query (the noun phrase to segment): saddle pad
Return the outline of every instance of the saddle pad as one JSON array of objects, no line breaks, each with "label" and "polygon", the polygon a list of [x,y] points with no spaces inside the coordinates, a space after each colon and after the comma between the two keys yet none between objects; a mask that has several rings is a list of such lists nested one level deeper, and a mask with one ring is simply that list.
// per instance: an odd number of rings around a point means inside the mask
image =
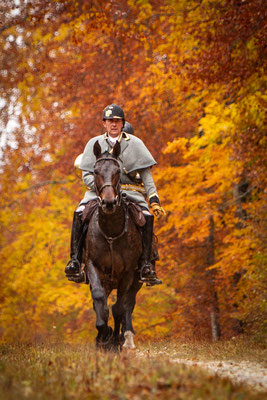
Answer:
[{"label": "saddle pad", "polygon": [[[140,206],[131,202],[126,202],[126,205],[129,211],[129,213],[133,220],[136,225],[140,227],[144,226],[146,222],[144,215]],[[84,209],[82,215],[82,221],[85,223],[89,224],[90,220],[98,205],[98,201],[96,200],[92,200],[87,203],[87,204]]]},{"label": "saddle pad", "polygon": [[89,224],[91,218],[98,205],[98,201],[96,200],[91,200],[86,204],[85,208],[82,213],[82,219],[83,223],[85,223]]},{"label": "saddle pad", "polygon": [[140,206],[134,203],[130,202],[126,202],[129,212],[135,224],[140,227],[144,226],[146,222],[144,215]]}]

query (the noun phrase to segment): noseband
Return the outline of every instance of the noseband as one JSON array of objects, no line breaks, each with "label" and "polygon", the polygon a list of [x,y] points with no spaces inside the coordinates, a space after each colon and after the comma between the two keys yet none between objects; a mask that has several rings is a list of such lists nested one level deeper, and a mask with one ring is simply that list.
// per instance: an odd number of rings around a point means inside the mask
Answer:
[{"label": "noseband", "polygon": [[[119,202],[119,195],[120,191],[119,188],[120,184],[120,180],[119,179],[116,185],[113,185],[111,181],[105,182],[99,189],[96,185],[96,193],[98,197],[99,201],[100,199],[100,195],[105,187],[112,187],[116,195],[117,205]],[[110,157],[104,157],[97,159],[94,165],[94,170],[98,162],[105,160],[111,161],[111,160],[115,162],[120,169],[120,165],[116,158]]]}]

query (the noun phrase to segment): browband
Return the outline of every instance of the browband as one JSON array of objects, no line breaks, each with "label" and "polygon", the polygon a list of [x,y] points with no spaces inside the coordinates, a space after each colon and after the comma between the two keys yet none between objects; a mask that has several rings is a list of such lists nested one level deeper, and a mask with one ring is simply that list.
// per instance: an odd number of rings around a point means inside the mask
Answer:
[{"label": "browband", "polygon": [[117,159],[113,157],[102,157],[98,159],[97,159],[94,165],[94,169],[96,165],[96,164],[101,161],[104,160],[109,160],[109,161],[111,160],[116,162],[119,167],[120,167],[120,165]]}]

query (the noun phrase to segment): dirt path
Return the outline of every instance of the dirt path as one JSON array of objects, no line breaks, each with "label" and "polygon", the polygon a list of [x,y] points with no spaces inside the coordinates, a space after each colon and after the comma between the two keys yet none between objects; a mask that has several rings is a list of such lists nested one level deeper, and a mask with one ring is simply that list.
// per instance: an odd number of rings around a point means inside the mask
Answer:
[{"label": "dirt path", "polygon": [[222,377],[226,377],[230,379],[233,383],[243,384],[250,387],[255,390],[260,391],[267,391],[267,368],[255,363],[244,361],[238,363],[230,360],[226,361],[195,361],[184,359],[180,359],[176,358],[171,361],[182,364],[192,366],[198,366],[206,370],[215,375]]},{"label": "dirt path", "polygon": [[168,355],[168,352],[154,351],[153,350],[148,352],[138,352],[138,356],[151,357],[157,357],[161,356],[165,358],[168,357],[170,361],[183,365],[193,367],[199,367],[209,372],[210,374],[225,378],[229,378],[233,383],[242,384],[247,386],[254,390],[259,391],[267,392],[267,367],[257,363],[248,361],[243,361],[239,362],[230,360],[224,361],[200,361],[187,358],[178,358],[174,355]]}]

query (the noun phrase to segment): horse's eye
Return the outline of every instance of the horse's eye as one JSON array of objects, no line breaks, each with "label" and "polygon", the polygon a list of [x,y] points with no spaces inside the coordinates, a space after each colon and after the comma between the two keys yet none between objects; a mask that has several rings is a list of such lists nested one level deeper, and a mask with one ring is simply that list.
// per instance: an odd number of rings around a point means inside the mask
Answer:
[{"label": "horse's eye", "polygon": [[96,169],[94,172],[95,175],[98,175],[99,173],[98,169],[97,171]]}]

